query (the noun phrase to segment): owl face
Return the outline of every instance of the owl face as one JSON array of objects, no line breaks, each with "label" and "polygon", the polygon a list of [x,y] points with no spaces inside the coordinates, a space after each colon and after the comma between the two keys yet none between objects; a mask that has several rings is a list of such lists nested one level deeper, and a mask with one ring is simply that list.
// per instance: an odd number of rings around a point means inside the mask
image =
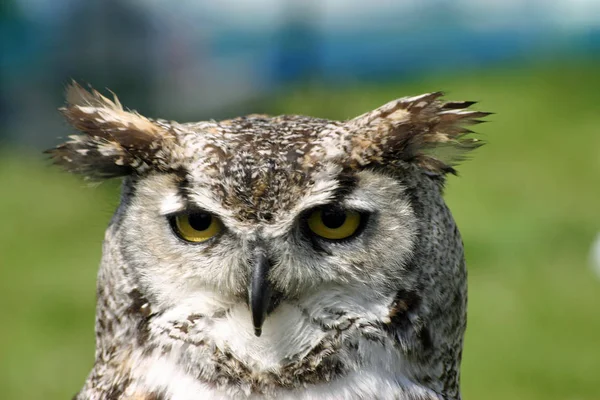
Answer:
[{"label": "owl face", "polygon": [[[255,328],[259,333],[265,317],[281,302],[300,298],[304,294],[322,290],[323,285],[340,284],[364,288],[387,297],[394,289],[393,282],[403,275],[404,262],[410,254],[416,233],[415,217],[399,180],[374,171],[359,171],[350,178],[345,175],[340,179],[341,167],[330,165],[320,171],[320,185],[307,183],[298,187],[290,186],[285,189],[298,193],[297,199],[284,210],[273,209],[273,217],[268,220],[242,219],[228,207],[225,199],[212,191],[209,182],[186,180],[175,174],[152,174],[131,183],[135,187],[133,197],[123,214],[123,249],[135,275],[152,303],[167,308],[194,300],[198,292],[204,295],[196,301],[204,303],[207,292],[225,308],[237,303],[250,304]],[[219,311],[217,306],[209,312]]]}]

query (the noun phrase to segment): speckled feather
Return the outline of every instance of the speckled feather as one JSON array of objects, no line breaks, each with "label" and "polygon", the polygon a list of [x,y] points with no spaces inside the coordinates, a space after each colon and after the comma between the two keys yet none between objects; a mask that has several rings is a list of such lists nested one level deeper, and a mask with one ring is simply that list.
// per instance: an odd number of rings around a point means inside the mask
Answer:
[{"label": "speckled feather", "polygon": [[[441,195],[446,173],[481,143],[464,127],[478,122],[489,113],[467,110],[473,102],[442,102],[440,92],[399,99],[348,121],[333,121],[301,116],[251,116],[216,122],[181,123],[152,120],[123,108],[116,97],[112,100],[74,84],[69,87],[64,116],[81,133],[49,152],[54,161],[68,170],[93,179],[124,177],[121,203],[107,231],[98,281],[95,365],[77,399],[131,399],[278,398],[301,399],[460,399],[459,371],[466,316],[466,273],[461,238]],[[328,203],[368,211],[371,215],[361,235],[350,242],[330,243],[308,240],[301,226],[305,212]],[[263,337],[253,336],[247,304],[250,254],[257,243],[267,249],[272,265],[268,279],[280,298],[265,321]],[[164,217],[191,208],[200,208],[219,216],[227,230],[215,241],[190,246],[176,239]]]},{"label": "speckled feather", "polygon": [[274,208],[286,208],[297,195],[288,190],[288,182],[299,188],[313,183],[312,175],[319,172],[323,165],[334,162],[346,169],[354,170],[372,166],[392,166],[412,163],[434,173],[454,172],[453,167],[469,151],[481,145],[481,140],[466,136],[472,132],[463,126],[478,122],[490,113],[466,110],[473,102],[440,102],[441,92],[394,100],[377,109],[345,122],[340,122],[301,116],[250,116],[217,122],[181,123],[148,119],[134,112],[125,111],[116,97],[113,102],[94,90],[90,93],[74,82],[67,90],[68,105],[61,110],[71,124],[86,135],[70,135],[70,141],[48,151],[55,162],[72,172],[83,174],[91,180],[136,174],[142,175],[152,171],[169,172],[192,166],[195,173],[214,177],[213,190],[219,191],[227,206],[239,209],[239,217],[270,215]]}]

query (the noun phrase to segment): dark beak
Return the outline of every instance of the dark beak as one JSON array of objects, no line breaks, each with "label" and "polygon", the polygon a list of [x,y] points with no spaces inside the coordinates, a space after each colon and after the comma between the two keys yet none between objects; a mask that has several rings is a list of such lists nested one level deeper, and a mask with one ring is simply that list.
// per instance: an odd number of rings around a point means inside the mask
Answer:
[{"label": "dark beak", "polygon": [[268,280],[268,276],[270,267],[270,263],[265,249],[261,247],[257,247],[254,252],[252,263],[251,280],[249,290],[249,302],[254,328],[254,332],[257,337],[261,337],[262,328],[271,300],[272,290]]}]

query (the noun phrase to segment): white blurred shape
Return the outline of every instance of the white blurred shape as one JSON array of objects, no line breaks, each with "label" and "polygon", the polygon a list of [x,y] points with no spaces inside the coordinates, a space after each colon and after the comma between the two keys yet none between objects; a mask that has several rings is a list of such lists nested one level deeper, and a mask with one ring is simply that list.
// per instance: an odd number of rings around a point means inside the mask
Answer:
[{"label": "white blurred shape", "polygon": [[600,234],[599,232],[595,240],[592,245],[590,256],[591,267],[599,278],[600,278]]}]

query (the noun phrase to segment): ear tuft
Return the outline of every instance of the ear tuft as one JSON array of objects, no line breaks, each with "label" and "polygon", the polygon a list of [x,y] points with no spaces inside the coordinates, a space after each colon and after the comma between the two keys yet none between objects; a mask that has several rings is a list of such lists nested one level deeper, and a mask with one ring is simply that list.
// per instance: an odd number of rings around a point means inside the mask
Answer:
[{"label": "ear tuft", "polygon": [[[465,158],[468,152],[481,146],[483,142],[467,135],[474,133],[465,127],[482,122],[479,118],[484,118],[492,113],[468,110],[475,102],[463,101],[441,102],[442,92],[435,92],[413,97],[408,97],[395,100],[347,122],[341,127],[323,134],[328,135],[335,135],[345,150],[341,157],[349,167],[362,167],[375,164],[384,165],[392,165],[402,163],[412,163],[430,172],[443,174],[454,171],[454,166]],[[340,152],[324,151],[340,159]]]},{"label": "ear tuft", "polygon": [[125,111],[114,93],[112,101],[93,89],[87,91],[74,81],[67,88],[67,106],[60,109],[67,121],[84,135],[70,136],[67,142],[47,151],[55,163],[72,172],[85,175],[93,180],[127,175],[134,172],[141,173],[152,167],[161,167],[160,161],[164,161],[164,150],[162,159],[156,156],[160,151],[165,149],[174,138],[168,130],[134,111]]}]

